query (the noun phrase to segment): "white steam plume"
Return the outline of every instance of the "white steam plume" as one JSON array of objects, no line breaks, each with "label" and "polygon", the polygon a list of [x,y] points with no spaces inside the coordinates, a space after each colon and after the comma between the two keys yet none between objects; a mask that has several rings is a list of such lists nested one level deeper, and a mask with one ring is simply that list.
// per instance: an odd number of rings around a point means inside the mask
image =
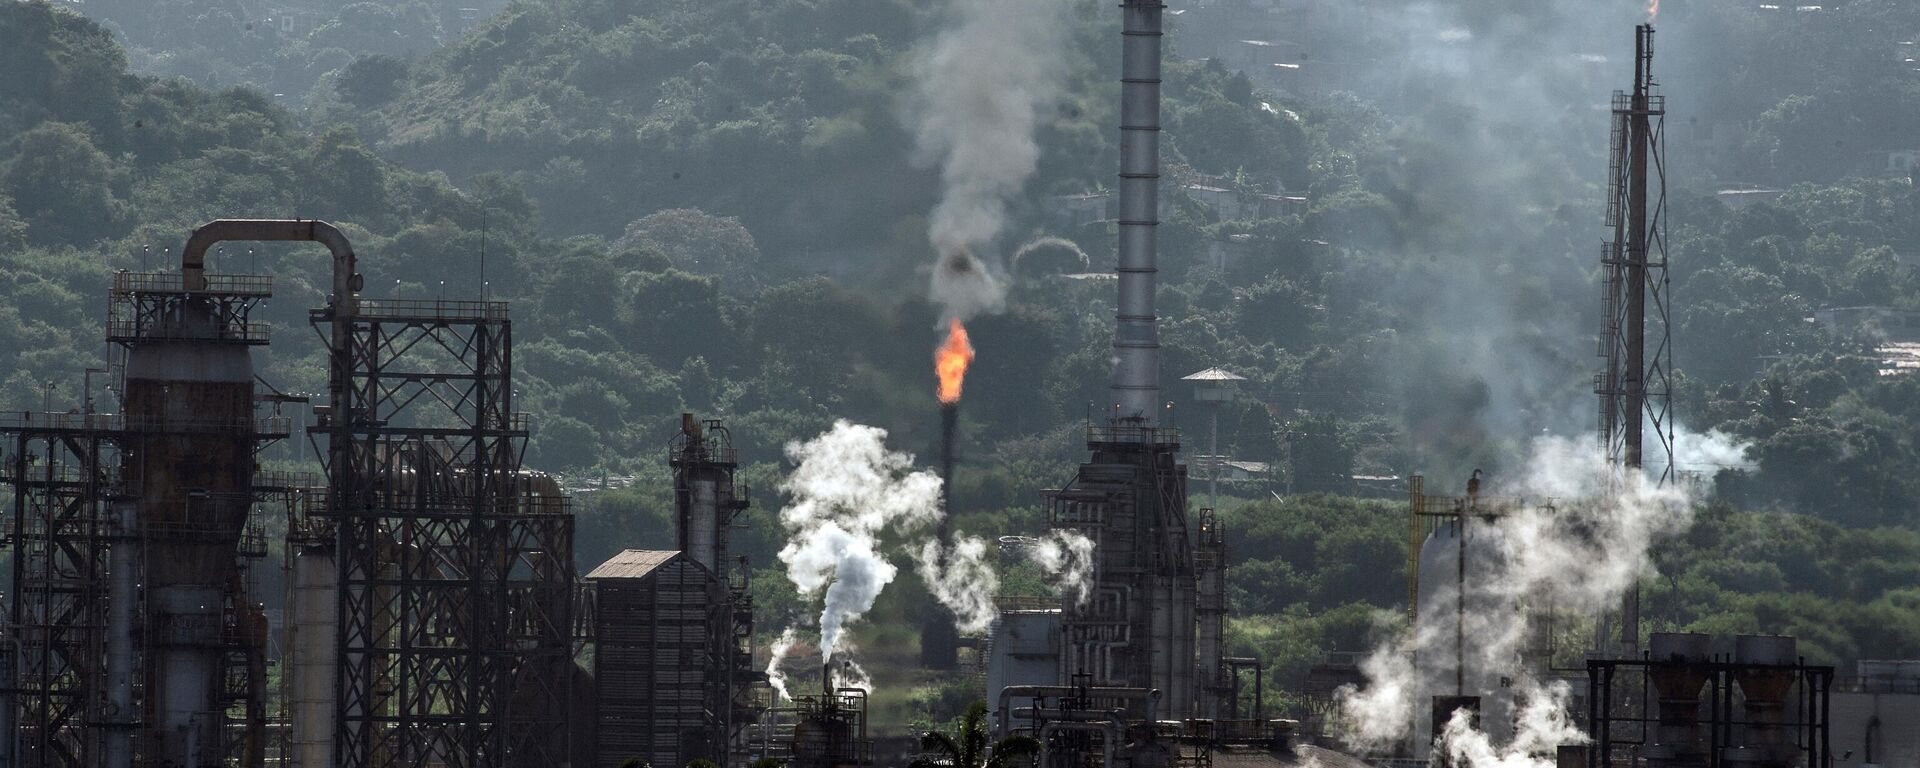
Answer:
[{"label": "white steam plume", "polygon": [[1575,745],[1589,743],[1588,737],[1572,724],[1568,711],[1571,701],[1571,690],[1565,682],[1556,682],[1546,687],[1530,686],[1522,695],[1525,701],[1516,718],[1515,735],[1509,744],[1497,744],[1483,731],[1474,726],[1470,712],[1456,709],[1436,739],[1435,751],[1447,755],[1450,764],[1472,768],[1541,768],[1556,764],[1551,756],[1560,745]]},{"label": "white steam plume", "polygon": [[[1475,768],[1547,767],[1552,761],[1533,758],[1561,744],[1584,743],[1585,737],[1567,723],[1565,690],[1528,679],[1522,658],[1534,629],[1527,607],[1542,607],[1588,615],[1615,608],[1623,594],[1650,568],[1650,547],[1687,529],[1693,510],[1682,490],[1658,486],[1642,475],[1620,476],[1601,460],[1591,441],[1544,437],[1534,442],[1526,476],[1509,491],[1528,498],[1557,499],[1553,504],[1523,503],[1490,517],[1469,515],[1469,576],[1463,601],[1452,584],[1424,585],[1422,605],[1462,606],[1456,610],[1421,610],[1412,631],[1377,649],[1361,666],[1369,684],[1340,691],[1336,718],[1348,747],[1375,751],[1402,744],[1425,727],[1419,723],[1431,695],[1453,692],[1455,658],[1466,663],[1466,694],[1498,691],[1498,677],[1519,671],[1520,706],[1512,735],[1458,732],[1465,724],[1442,732],[1443,747]],[[1482,701],[1490,723],[1507,721],[1497,702]],[[1463,635],[1470,641],[1461,649],[1456,640]]]},{"label": "white steam plume", "polygon": [[1070,599],[1078,606],[1084,606],[1090,595],[1090,578],[1093,565],[1094,541],[1077,531],[1055,529],[1036,541],[1027,551],[1028,555],[1050,578],[1064,599]]},{"label": "white steam plume", "polygon": [[857,688],[862,690],[871,691],[873,687],[872,677],[865,669],[852,659],[848,658],[834,665],[831,676],[834,689],[847,688]]},{"label": "white steam plume", "polygon": [[780,515],[789,539],[777,556],[786,564],[788,577],[805,597],[826,592],[820,623],[823,660],[829,660],[842,645],[845,626],[868,611],[886,585],[896,576],[897,570],[878,550],[878,533],[889,528],[911,532],[939,518],[940,479],[932,472],[912,472],[913,456],[886,450],[884,430],[841,420],[826,433],[806,442],[789,442],[785,453],[798,466],[780,487],[791,499]]},{"label": "white steam plume", "polygon": [[780,665],[797,640],[796,630],[790,627],[783,630],[782,635],[770,646],[770,659],[765,671],[770,685],[781,701],[791,701],[792,697],[787,686],[787,676]]},{"label": "white steam plume", "polygon": [[956,627],[963,633],[977,633],[987,630],[996,615],[993,597],[998,586],[998,578],[987,555],[987,543],[977,536],[957,535],[951,548],[943,547],[937,538],[928,538],[914,554],[918,573],[934,597],[954,614]]},{"label": "white steam plume", "polygon": [[1037,167],[1040,151],[1035,131],[1062,86],[1067,4],[1053,0],[947,0],[948,26],[920,49],[914,65],[917,87],[905,120],[916,136],[916,160],[941,170],[942,196],[929,218],[929,238],[937,256],[930,296],[950,315],[963,317],[999,308],[1005,289],[973,254],[973,249],[991,243],[1006,226],[1008,199],[1018,194]]},{"label": "white steam plume", "polygon": [[1091,258],[1073,241],[1055,236],[1042,236],[1025,243],[1016,250],[1011,261],[1016,267],[1032,254],[1044,248],[1052,248],[1064,250],[1073,255],[1081,272],[1091,269]]},{"label": "white steam plume", "polygon": [[1753,469],[1756,465],[1749,457],[1750,445],[1736,437],[1717,430],[1701,433],[1690,431],[1683,425],[1676,425],[1673,436],[1675,463],[1678,470],[1700,472],[1709,477],[1723,469]]}]

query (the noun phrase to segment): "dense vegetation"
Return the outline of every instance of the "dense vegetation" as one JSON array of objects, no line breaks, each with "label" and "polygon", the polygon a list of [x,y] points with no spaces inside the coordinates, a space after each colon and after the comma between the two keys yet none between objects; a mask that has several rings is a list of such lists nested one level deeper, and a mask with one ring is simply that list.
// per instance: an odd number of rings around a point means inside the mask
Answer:
[{"label": "dense vegetation", "polygon": [[[179,0],[142,8],[95,0],[124,36],[43,2],[0,3],[0,330],[6,409],[75,404],[78,368],[100,363],[100,294],[111,269],[161,269],[191,226],[217,216],[311,216],[343,223],[357,242],[372,295],[491,295],[514,300],[521,407],[538,417],[528,463],[568,474],[572,486],[633,484],[581,494],[580,559],[589,564],[621,547],[670,546],[663,449],[682,409],[726,417],[738,440],[757,507],[739,548],[763,567],[753,582],[769,626],[801,611],[772,562],[781,445],[844,417],[891,428],[895,445],[928,454],[937,425],[928,364],[936,312],[922,299],[926,212],[937,194],[933,174],[910,165],[913,140],[896,118],[913,44],[940,24],[933,10],[906,0],[518,1],[464,35],[355,36],[401,18],[412,31],[444,24],[438,3],[352,3],[297,45],[256,29],[223,2]],[[1271,478],[1227,484],[1222,516],[1233,535],[1234,652],[1260,652],[1292,680],[1329,650],[1357,650],[1404,596],[1404,510],[1397,502],[1361,499],[1353,476],[1425,473],[1453,486],[1473,467],[1514,469],[1530,435],[1586,430],[1606,114],[1590,110],[1502,117],[1448,89],[1278,97],[1216,61],[1168,65],[1169,179],[1307,197],[1304,206],[1229,212],[1173,185],[1163,240],[1164,380],[1218,364],[1249,377],[1242,398],[1220,412],[1222,453],[1277,465]],[[1645,586],[1656,626],[1795,632],[1831,661],[1919,651],[1920,378],[1882,374],[1876,331],[1810,323],[1813,309],[1857,304],[1920,310],[1920,194],[1909,181],[1858,174],[1863,149],[1911,142],[1916,72],[1867,55],[1920,35],[1920,10],[1903,3],[1854,0],[1793,31],[1732,3],[1700,2],[1676,23],[1741,63],[1693,88],[1708,117],[1756,126],[1706,177],[1780,185],[1784,195],[1734,210],[1676,171],[1670,214],[1680,415],[1691,431],[1720,430],[1750,445],[1741,467],[1702,466],[1720,491],[1691,534],[1658,552],[1663,574]],[[1079,2],[1068,89],[1040,137],[1046,153],[1005,251],[1046,233],[1078,243],[1038,249],[1016,265],[1008,310],[972,324],[979,356],[963,406],[962,528],[988,534],[1033,533],[1041,526],[1038,491],[1068,478],[1089,404],[1104,400],[1112,284],[1057,276],[1100,269],[1111,249],[1107,224],[1060,225],[1044,212],[1053,196],[1102,190],[1113,170],[1113,14]],[[323,296],[322,261],[292,247],[263,246],[216,255],[215,268],[274,273],[276,344],[260,361],[265,378],[287,391],[320,391],[325,375],[303,313]],[[884,633],[925,604],[907,578],[878,609]],[[1203,419],[1177,385],[1167,391],[1190,435]],[[299,112],[265,94],[313,88]],[[1010,588],[1034,588],[1033,574],[1014,568]]]}]

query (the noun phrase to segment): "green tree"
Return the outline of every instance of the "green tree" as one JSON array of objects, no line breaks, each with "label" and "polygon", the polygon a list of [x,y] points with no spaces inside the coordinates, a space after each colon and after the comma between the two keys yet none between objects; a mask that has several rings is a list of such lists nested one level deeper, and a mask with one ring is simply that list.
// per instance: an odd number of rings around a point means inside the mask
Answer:
[{"label": "green tree", "polygon": [[0,193],[12,197],[26,222],[28,239],[35,244],[87,244],[120,234],[121,207],[112,190],[113,168],[106,154],[96,148],[84,125],[48,122],[19,135],[7,149],[12,158],[0,167]]},{"label": "green tree", "polygon": [[13,208],[11,199],[4,195],[0,195],[0,252],[16,250],[24,246],[26,241],[27,224]]},{"label": "green tree", "polygon": [[1012,736],[990,743],[985,720],[987,710],[984,701],[976,701],[969,707],[953,734],[930,731],[922,735],[921,746],[925,754],[910,763],[908,768],[1014,768],[1017,759],[1037,755],[1040,750],[1040,742],[1029,736]]},{"label": "green tree", "polygon": [[407,63],[392,55],[376,54],[356,58],[338,74],[334,84],[335,88],[348,103],[362,109],[372,109],[388,103],[400,94],[407,71]]},{"label": "green tree", "polygon": [[737,218],[716,216],[694,208],[677,208],[656,212],[630,223],[616,248],[624,248],[639,244],[651,245],[666,256],[678,268],[690,273],[719,279],[721,286],[731,293],[749,293],[758,286],[760,253],[753,237]]},{"label": "green tree", "polygon": [[1343,430],[1338,420],[1326,414],[1309,414],[1296,420],[1289,429],[1289,450],[1294,491],[1344,493],[1350,491],[1355,450],[1351,436]]},{"label": "green tree", "polygon": [[724,317],[714,280],[674,269],[661,272],[631,272],[621,279],[616,300],[616,312],[630,348],[652,358],[656,364],[669,369],[678,369],[691,357],[704,355],[721,360],[731,359],[729,340],[735,338]]}]

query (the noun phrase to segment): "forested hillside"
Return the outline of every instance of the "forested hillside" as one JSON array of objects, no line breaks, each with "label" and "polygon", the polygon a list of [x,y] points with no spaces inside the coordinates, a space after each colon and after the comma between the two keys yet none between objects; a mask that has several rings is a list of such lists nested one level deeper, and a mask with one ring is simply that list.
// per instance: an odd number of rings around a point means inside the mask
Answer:
[{"label": "forested hillside", "polygon": [[[102,297],[112,269],[164,269],[193,225],[220,216],[306,216],[341,222],[361,253],[370,296],[506,297],[514,302],[519,407],[536,416],[529,465],[566,474],[580,494],[580,559],[589,564],[619,548],[670,545],[664,449],[683,409],[727,418],[756,496],[740,553],[773,564],[782,445],[846,418],[890,428],[895,446],[929,454],[938,424],[930,368],[936,313],[925,298],[926,219],[938,191],[899,115],[914,45],[941,23],[927,5],[906,0],[556,0],[518,3],[439,44],[341,39],[300,63],[282,46],[200,43],[260,83],[319,83],[303,110],[279,107],[267,92],[131,72],[128,51],[101,25],[44,2],[0,3],[0,352],[3,408],[71,407],[80,368],[100,364]],[[1586,75],[1528,63],[1516,44],[1523,77],[1495,60],[1409,66],[1408,91],[1277,95],[1214,59],[1167,66],[1167,192],[1161,263],[1165,393],[1190,435],[1204,419],[1177,377],[1219,365],[1249,378],[1221,413],[1221,453],[1274,470],[1224,485],[1223,520],[1233,533],[1234,648],[1276,660],[1284,688],[1330,650],[1363,650],[1384,609],[1401,607],[1406,520],[1395,483],[1416,472],[1452,489],[1474,468],[1515,471],[1532,436],[1591,431],[1606,126],[1603,91],[1552,111],[1497,112],[1502,97],[1580,93]],[[1718,1],[1675,10],[1677,59],[1723,52],[1727,80],[1675,86],[1674,132],[1686,121],[1680,94],[1757,126],[1725,166],[1674,159],[1670,217],[1679,419],[1693,434],[1717,430],[1749,448],[1687,464],[1718,492],[1686,539],[1657,553],[1663,576],[1644,585],[1655,627],[1797,632],[1808,654],[1834,661],[1919,654],[1920,372],[1891,372],[1884,324],[1816,323],[1815,310],[1856,305],[1920,311],[1920,193],[1909,178],[1859,170],[1862,151],[1920,143],[1910,97],[1920,73],[1875,59],[1873,78],[1853,78],[1852,40],[1867,37],[1887,57],[1920,34],[1920,7],[1855,0],[1794,32]],[[979,355],[962,403],[961,528],[992,536],[1042,528],[1038,491],[1069,478],[1088,413],[1106,397],[1113,286],[1093,276],[1111,264],[1111,221],[1059,215],[1063,199],[1113,186],[1116,19],[1104,3],[1076,2],[1068,87],[1043,128],[1041,169],[1016,207],[1014,234],[987,256],[1013,278],[1008,308],[971,324]],[[323,260],[288,246],[227,247],[215,269],[276,275],[274,347],[260,358],[263,378],[288,392],[320,391],[325,373],[304,310],[321,302]],[[1536,33],[1470,3],[1447,20],[1494,42]],[[785,579],[768,570],[753,581],[763,610],[800,612]],[[1723,180],[1775,184],[1781,194],[1735,208],[1715,196]],[[906,580],[875,613],[884,626],[923,608]],[[210,60],[153,34],[137,50],[148,57]],[[426,3],[357,3],[353,13],[410,17]],[[177,0],[172,5],[220,18],[221,3]],[[1012,254],[1047,234],[1071,242]],[[1793,77],[1768,75],[1790,49]]]}]

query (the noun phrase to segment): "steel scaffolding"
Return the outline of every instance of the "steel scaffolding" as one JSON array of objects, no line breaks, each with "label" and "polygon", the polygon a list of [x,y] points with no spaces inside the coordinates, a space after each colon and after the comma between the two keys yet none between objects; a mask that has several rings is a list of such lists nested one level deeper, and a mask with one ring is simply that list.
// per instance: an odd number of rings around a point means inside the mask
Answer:
[{"label": "steel scaffolding", "polygon": [[572,519],[557,493],[543,492],[520,468],[528,422],[512,409],[511,325],[505,302],[353,300],[312,311],[311,319],[329,345],[332,372],[329,405],[318,409],[329,491],[325,514],[338,531],[336,766],[463,768],[568,762],[573,598]]}]

